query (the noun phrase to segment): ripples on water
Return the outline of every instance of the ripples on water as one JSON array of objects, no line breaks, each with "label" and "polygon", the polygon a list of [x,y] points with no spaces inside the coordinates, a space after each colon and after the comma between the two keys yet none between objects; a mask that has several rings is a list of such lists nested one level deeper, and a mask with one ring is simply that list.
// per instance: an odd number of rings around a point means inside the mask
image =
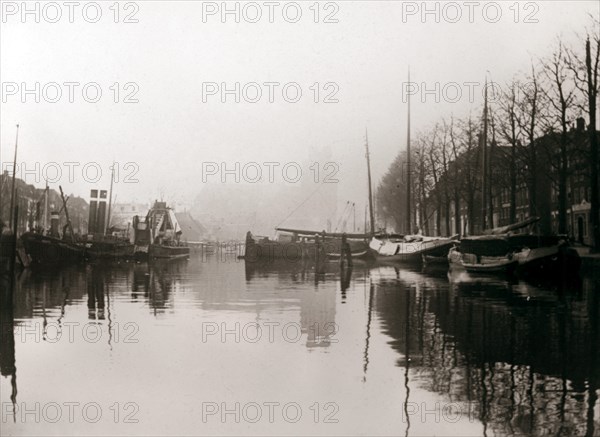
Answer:
[{"label": "ripples on water", "polygon": [[[472,277],[464,272],[422,271],[407,268],[360,265],[342,275],[334,263],[321,275],[308,266],[282,264],[261,266],[226,257],[197,258],[184,261],[150,264],[90,265],[40,271],[26,270],[16,278],[12,315],[7,293],[3,292],[1,367],[2,435],[199,435],[232,434],[279,435],[283,434],[352,435],[596,435],[600,434],[599,280],[590,277],[561,287],[497,278]],[[5,277],[2,290],[10,288]]]}]

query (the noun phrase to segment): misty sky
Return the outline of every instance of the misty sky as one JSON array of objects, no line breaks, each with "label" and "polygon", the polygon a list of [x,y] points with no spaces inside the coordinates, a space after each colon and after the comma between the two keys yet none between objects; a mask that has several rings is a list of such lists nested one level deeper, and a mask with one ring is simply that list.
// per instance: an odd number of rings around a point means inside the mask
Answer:
[{"label": "misty sky", "polygon": [[[557,34],[574,43],[590,21],[588,13],[598,14],[598,2],[552,1],[519,4],[520,15],[516,24],[512,2],[500,2],[502,16],[496,24],[483,17],[480,5],[469,24],[466,7],[462,7],[463,18],[457,23],[438,22],[430,15],[424,24],[418,13],[403,20],[402,2],[337,2],[336,23],[322,22],[335,7],[320,5],[319,23],[315,23],[311,2],[301,2],[302,18],[293,24],[282,17],[281,7],[275,9],[274,22],[269,24],[267,7],[262,7],[263,18],[257,23],[235,22],[231,15],[224,24],[219,15],[203,17],[203,2],[137,2],[136,23],[114,23],[110,3],[102,3],[102,17],[96,24],[83,20],[81,10],[75,10],[73,23],[69,23],[66,6],[58,23],[22,21],[21,16],[3,14],[0,35],[3,100],[0,117],[2,160],[12,160],[16,122],[21,123],[19,159],[33,169],[35,164],[79,162],[73,183],[69,182],[66,166],[60,183],[70,192],[86,197],[92,185],[82,179],[81,167],[88,162],[98,162],[105,175],[96,186],[108,187],[108,167],[113,160],[119,162],[123,176],[134,168],[123,169],[125,162],[136,162],[138,183],[116,184],[117,201],[134,200],[145,201],[161,196],[179,204],[190,204],[202,188],[202,162],[226,163],[230,168],[250,162],[299,162],[305,179],[315,177],[308,167],[311,160],[329,160],[339,164],[338,201],[366,201],[364,134],[368,126],[375,186],[397,152],[405,147],[407,105],[402,100],[402,87],[410,63],[412,80],[426,85],[483,81],[487,70],[492,81],[504,83],[520,72],[528,70],[531,58],[550,54]],[[415,132],[450,114],[461,116],[479,110],[482,99],[480,86],[474,102],[468,102],[467,87],[458,103],[436,103],[431,95],[425,103],[417,96],[413,98],[412,124]],[[265,86],[259,103],[235,103],[230,95],[224,104],[219,94],[203,98],[203,82],[251,83],[279,82],[270,104]],[[33,95],[23,104],[21,94],[8,95],[4,92],[8,82],[20,84],[80,82],[71,104],[64,85],[60,102],[34,101]],[[92,82],[98,83],[103,93],[99,103],[87,103],[81,95],[81,85]],[[288,103],[282,98],[281,87],[295,81],[303,92],[299,103]],[[123,88],[129,82],[137,84],[136,103],[122,102],[134,87]],[[336,104],[322,101],[337,85]],[[122,3],[119,21],[135,9]],[[119,102],[115,104],[112,84],[120,83]],[[315,103],[312,85],[320,83],[319,103]],[[280,170],[275,170],[275,183],[283,183]],[[211,183],[221,184],[218,175],[207,178]],[[325,82],[337,84],[324,90]],[[538,23],[525,23],[527,16]]]}]

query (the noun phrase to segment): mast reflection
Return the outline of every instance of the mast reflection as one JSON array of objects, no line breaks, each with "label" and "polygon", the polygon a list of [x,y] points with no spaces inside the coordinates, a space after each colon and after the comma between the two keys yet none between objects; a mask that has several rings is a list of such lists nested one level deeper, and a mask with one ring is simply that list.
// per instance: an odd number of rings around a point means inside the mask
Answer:
[{"label": "mast reflection", "polygon": [[598,395],[599,362],[598,334],[599,307],[597,282],[589,281],[583,288],[561,293],[511,279],[472,277],[464,273],[452,273],[446,279],[411,270],[378,268],[373,273],[375,288],[375,309],[382,322],[384,333],[391,337],[390,346],[401,355],[396,364],[405,370],[407,397],[409,392],[408,377],[422,388],[441,394],[447,394],[452,402],[464,403],[482,424],[484,435],[524,434],[529,435],[592,435],[599,430],[595,411]]},{"label": "mast reflection", "polygon": [[17,384],[14,329],[13,293],[14,285],[14,275],[7,273],[3,270],[0,276],[0,370],[0,374],[4,377],[10,377],[11,383],[11,394],[10,398],[13,406],[13,421],[16,421]]}]

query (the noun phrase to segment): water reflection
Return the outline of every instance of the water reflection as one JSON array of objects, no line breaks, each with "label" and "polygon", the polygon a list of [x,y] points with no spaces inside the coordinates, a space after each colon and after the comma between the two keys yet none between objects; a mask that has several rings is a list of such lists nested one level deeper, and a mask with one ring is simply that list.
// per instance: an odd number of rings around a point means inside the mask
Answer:
[{"label": "water reflection", "polygon": [[[10,378],[11,391],[10,398],[13,408],[17,401],[17,384],[16,365],[15,350],[14,327],[13,300],[13,278],[6,274],[3,268],[0,276],[0,370],[0,376]],[[13,414],[13,422],[16,418]]]},{"label": "water reflection", "polygon": [[[79,389],[67,370],[61,374],[59,365],[73,361],[91,384],[95,381],[112,394],[122,385],[144,394],[147,425],[140,430],[153,433],[156,417],[168,417],[174,425],[173,434],[192,434],[199,424],[197,414],[183,415],[178,406],[165,406],[164,399],[183,399],[197,408],[199,387],[217,397],[225,387],[250,399],[268,389],[273,393],[295,392],[307,404],[330,397],[349,403],[339,428],[295,428],[293,433],[344,434],[369,432],[411,435],[433,434],[534,435],[594,435],[600,428],[598,421],[600,288],[598,278],[565,285],[523,282],[508,278],[474,277],[464,272],[356,265],[341,272],[335,262],[319,273],[308,263],[244,263],[234,257],[203,262],[197,259],[157,263],[95,264],[48,271],[28,270],[16,277],[14,298],[7,277],[2,278],[0,370],[8,382],[1,401],[17,402],[15,340],[19,326],[39,320],[43,328],[40,344],[49,343],[48,326],[81,320],[108,329],[108,341],[91,344],[64,345],[54,357],[58,368],[39,370],[39,360],[52,350],[31,342],[18,341],[21,397],[34,402],[47,384],[61,386],[60,394],[74,395]],[[299,333],[294,341],[232,344],[201,342],[205,323],[231,328],[235,324],[297,324]],[[414,404],[455,403],[469,423],[436,423],[434,416],[415,415]],[[135,322],[146,335],[130,356],[117,335],[125,322]],[[285,433],[283,428],[256,428],[257,435]],[[18,435],[44,432],[25,426],[11,430]],[[128,368],[139,368],[140,361],[154,363],[132,377]],[[166,381],[152,392],[158,374]],[[243,432],[242,428],[226,428],[232,435]]]},{"label": "water reflection", "polygon": [[465,403],[473,414],[482,422],[484,435],[593,435],[599,426],[594,416],[600,370],[598,366],[598,321],[600,317],[597,286],[590,280],[581,288],[571,286],[570,293],[559,293],[527,283],[506,279],[471,277],[463,272],[449,274],[448,281],[416,272],[388,268],[376,270],[374,277],[377,289],[376,310],[382,319],[385,331],[393,340],[389,344],[403,356],[397,362],[418,386],[437,393],[448,395],[451,402]]}]

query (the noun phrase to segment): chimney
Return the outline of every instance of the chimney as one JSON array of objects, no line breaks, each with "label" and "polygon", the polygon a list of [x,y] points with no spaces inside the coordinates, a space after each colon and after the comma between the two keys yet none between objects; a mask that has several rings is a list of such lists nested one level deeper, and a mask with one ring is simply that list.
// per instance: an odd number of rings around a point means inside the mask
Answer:
[{"label": "chimney", "polygon": [[585,119],[581,117],[580,117],[578,118],[577,119],[577,131],[584,131],[585,129]]},{"label": "chimney", "polygon": [[51,227],[50,232],[50,236],[57,238],[59,238],[60,237],[59,232],[59,213],[54,211],[52,212],[51,213],[51,217],[50,221]]}]

